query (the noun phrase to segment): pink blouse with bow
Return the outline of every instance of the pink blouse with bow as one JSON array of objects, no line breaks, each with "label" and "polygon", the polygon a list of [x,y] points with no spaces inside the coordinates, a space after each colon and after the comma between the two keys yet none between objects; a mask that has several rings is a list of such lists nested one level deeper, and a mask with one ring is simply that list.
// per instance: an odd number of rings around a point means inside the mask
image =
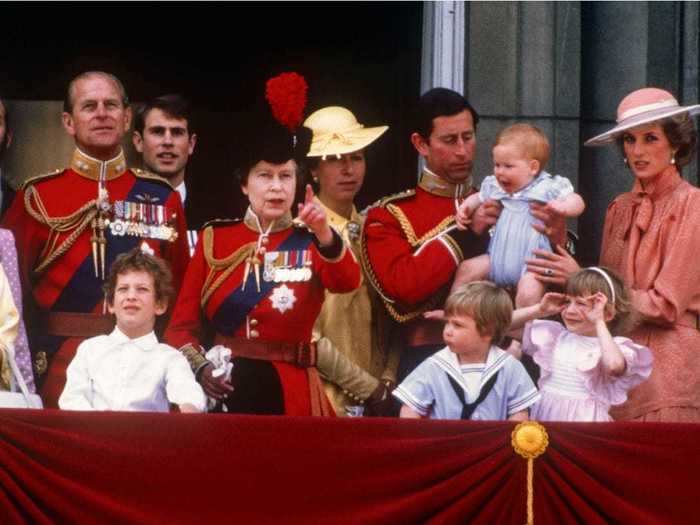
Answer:
[{"label": "pink blouse with bow", "polygon": [[631,391],[628,402],[610,412],[616,420],[638,418],[652,411],[682,407],[700,408],[700,334],[698,323],[700,308],[700,191],[682,179],[674,166],[669,166],[659,177],[642,188],[639,179],[635,181],[632,191],[618,196],[610,205],[606,216],[600,262],[620,273],[631,290],[633,305],[640,315],[642,322],[629,336],[632,340],[651,349],[654,355],[654,368],[650,379]]}]

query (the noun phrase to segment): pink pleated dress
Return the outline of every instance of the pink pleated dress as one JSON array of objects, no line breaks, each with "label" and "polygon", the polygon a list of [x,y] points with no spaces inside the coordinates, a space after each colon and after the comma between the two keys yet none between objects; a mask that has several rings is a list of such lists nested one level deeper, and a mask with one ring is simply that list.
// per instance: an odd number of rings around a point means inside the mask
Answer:
[{"label": "pink pleated dress", "polygon": [[526,324],[522,350],[529,354],[540,368],[541,374],[538,384],[541,396],[540,401],[531,408],[530,418],[539,421],[577,421],[581,422],[610,421],[609,406],[622,404],[626,401],[628,391],[647,379],[651,373],[653,359],[650,350],[624,337],[614,337],[626,360],[625,374],[615,377],[604,374],[601,362],[601,349],[597,338],[579,335],[570,332],[559,322],[540,320]]}]

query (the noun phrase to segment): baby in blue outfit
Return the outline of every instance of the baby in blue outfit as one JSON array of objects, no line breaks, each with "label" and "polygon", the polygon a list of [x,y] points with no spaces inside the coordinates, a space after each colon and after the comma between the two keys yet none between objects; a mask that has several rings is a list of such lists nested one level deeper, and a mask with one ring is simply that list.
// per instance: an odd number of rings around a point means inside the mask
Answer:
[{"label": "baby in blue outfit", "polygon": [[474,211],[486,200],[497,200],[504,206],[495,227],[487,254],[468,259],[461,264],[456,276],[453,288],[463,283],[487,278],[501,286],[517,286],[516,307],[522,307],[538,303],[545,292],[545,285],[536,279],[534,274],[527,271],[525,259],[531,257],[534,249],[552,250],[548,237],[532,228],[536,220],[530,212],[531,201],[546,203],[546,207],[567,217],[577,217],[583,212],[585,205],[583,200],[573,189],[571,182],[564,177],[550,174],[543,170],[549,158],[549,143],[544,133],[536,127],[525,124],[516,124],[504,129],[498,134],[493,149],[494,175],[486,177],[481,186],[480,192],[469,197],[460,205],[457,215],[457,221],[460,227],[466,227]]}]

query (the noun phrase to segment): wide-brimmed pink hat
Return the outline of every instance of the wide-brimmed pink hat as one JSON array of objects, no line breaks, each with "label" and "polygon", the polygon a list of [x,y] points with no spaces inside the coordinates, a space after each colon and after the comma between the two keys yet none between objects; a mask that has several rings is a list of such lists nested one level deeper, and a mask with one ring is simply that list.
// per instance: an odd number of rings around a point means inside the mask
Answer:
[{"label": "wide-brimmed pink hat", "polygon": [[607,144],[614,141],[623,131],[653,122],[684,113],[694,114],[700,111],[700,105],[681,106],[672,94],[664,90],[656,88],[644,88],[635,91],[626,96],[620,103],[617,110],[617,125],[608,131],[584,142],[586,146],[597,146]]}]

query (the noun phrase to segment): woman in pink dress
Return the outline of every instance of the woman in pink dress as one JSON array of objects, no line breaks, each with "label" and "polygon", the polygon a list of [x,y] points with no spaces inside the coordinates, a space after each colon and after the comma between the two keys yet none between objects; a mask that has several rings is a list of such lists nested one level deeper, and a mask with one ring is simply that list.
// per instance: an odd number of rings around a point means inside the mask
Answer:
[{"label": "woman in pink dress", "polygon": [[[605,220],[600,262],[621,274],[629,289],[633,306],[639,316],[639,324],[627,335],[635,342],[650,348],[654,357],[654,367],[650,379],[631,391],[627,402],[610,411],[614,419],[654,421],[700,422],[700,335],[698,315],[700,311],[700,274],[697,270],[697,260],[700,250],[700,191],[681,178],[680,169],[689,163],[695,151],[697,135],[689,115],[700,111],[700,105],[681,106],[669,92],[654,88],[645,88],[633,92],[622,100],[617,111],[617,125],[612,129],[587,141],[586,145],[595,146],[616,142],[623,154],[625,163],[635,177],[632,190],[617,197],[609,206]],[[554,254],[538,253],[538,258],[529,261],[529,268],[544,282],[563,283],[569,275],[578,269],[576,262],[561,250]]]}]

